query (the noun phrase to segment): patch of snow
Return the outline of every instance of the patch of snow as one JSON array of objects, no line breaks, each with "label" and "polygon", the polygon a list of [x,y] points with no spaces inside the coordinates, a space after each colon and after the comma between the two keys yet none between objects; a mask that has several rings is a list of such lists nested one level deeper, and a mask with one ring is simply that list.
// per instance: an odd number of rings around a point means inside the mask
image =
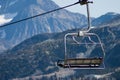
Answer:
[{"label": "patch of snow", "polygon": [[98,27],[93,26],[89,27],[92,29],[96,28]]},{"label": "patch of snow", "polygon": [[52,32],[50,26],[47,26],[47,29],[50,34]]},{"label": "patch of snow", "polygon": [[13,19],[5,19],[5,15],[0,15],[0,26],[7,23],[11,21]]},{"label": "patch of snow", "polygon": [[[68,69],[64,70],[66,69],[62,69],[54,73],[46,74],[43,75],[43,74],[36,76],[30,76],[22,78],[16,78],[11,80],[29,80],[30,78],[34,80],[38,80],[37,79],[41,80],[42,77],[45,77],[49,79],[50,77],[55,76],[58,78],[63,78],[67,76],[73,75],[75,72],[76,71]],[[53,80],[55,80],[54,78]]]},{"label": "patch of snow", "polygon": [[54,68],[54,66],[49,66],[46,68],[46,72],[47,71]]},{"label": "patch of snow", "polygon": [[95,48],[97,46],[95,44],[91,46],[87,46],[86,44],[87,51],[85,53],[86,57],[89,56],[90,56],[90,55]]},{"label": "patch of snow", "polygon": [[56,40],[52,39],[50,39],[46,40],[42,41],[44,42],[38,43],[38,45],[42,44],[41,45],[46,43],[46,42],[50,43],[48,42],[54,42]]},{"label": "patch of snow", "polygon": [[120,71],[120,67],[114,70],[117,72],[119,72]]},{"label": "patch of snow", "polygon": [[98,79],[106,77],[103,75],[94,75],[94,77]]},{"label": "patch of snow", "polygon": [[74,70],[66,69],[62,69],[60,70],[58,71],[60,72],[56,72],[56,76],[59,78],[63,78],[68,76],[76,74],[75,73],[75,71]]},{"label": "patch of snow", "polygon": [[94,77],[98,79],[105,78],[109,76],[115,72],[111,72],[111,73],[100,75],[94,75]]},{"label": "patch of snow", "polygon": [[92,44],[92,42],[95,42],[91,40],[91,41],[91,45],[87,44],[90,43],[90,42],[87,41],[86,43],[85,43],[81,41],[81,43],[79,40],[79,43],[76,39],[76,43],[79,44],[85,44],[81,47],[78,48],[80,49],[84,46],[85,49],[88,49],[86,51],[82,51],[78,50],[80,51],[76,54],[75,55],[76,58],[87,58],[89,55],[90,57],[90,55],[95,48],[96,44]]},{"label": "patch of snow", "polygon": [[0,15],[0,26],[5,24],[8,23],[13,20],[13,18],[18,14],[16,13],[12,13],[14,14],[7,13],[9,14],[4,14]]},{"label": "patch of snow", "polygon": [[2,7],[0,4],[0,9]]},{"label": "patch of snow", "polygon": [[100,75],[90,74],[92,75],[87,75],[84,77],[88,78],[92,78],[101,79],[106,78],[113,74],[115,72],[111,72],[109,73]]},{"label": "patch of snow", "polygon": [[48,56],[50,53],[49,51],[45,51],[45,52]]},{"label": "patch of snow", "polygon": [[80,52],[82,53],[76,54],[76,58],[82,58],[86,57],[84,53]]}]

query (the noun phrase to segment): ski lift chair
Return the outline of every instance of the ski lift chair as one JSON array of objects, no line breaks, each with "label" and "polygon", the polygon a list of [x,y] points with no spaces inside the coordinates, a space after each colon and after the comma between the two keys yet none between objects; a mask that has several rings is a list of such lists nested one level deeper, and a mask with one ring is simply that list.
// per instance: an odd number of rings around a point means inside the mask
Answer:
[{"label": "ski lift chair", "polygon": [[[64,37],[64,41],[65,55],[65,59],[63,60],[58,60],[57,65],[64,68],[70,68],[77,69],[75,68],[80,69],[104,69],[105,67],[104,61],[105,53],[102,43],[98,35],[94,33],[90,33],[89,31],[90,31],[91,24],[90,22],[89,9],[88,3],[92,3],[93,2],[89,2],[87,0],[82,0],[82,1],[87,1],[87,2],[79,2],[81,3],[79,4],[84,4],[82,3],[86,4],[87,8],[88,24],[88,28],[87,30],[83,30],[76,33],[67,33]],[[79,45],[82,44],[86,45],[87,44],[96,44],[100,45],[100,47],[102,51],[102,53],[100,53],[104,56],[100,57],[85,58],[70,58],[68,57],[67,46],[67,37],[71,37],[70,36],[72,37],[74,43],[79,44]],[[81,42],[74,37],[87,37],[90,43],[79,43]],[[90,37],[93,36],[97,38],[98,42],[95,41]],[[79,0],[80,1],[81,1],[81,0]]]}]

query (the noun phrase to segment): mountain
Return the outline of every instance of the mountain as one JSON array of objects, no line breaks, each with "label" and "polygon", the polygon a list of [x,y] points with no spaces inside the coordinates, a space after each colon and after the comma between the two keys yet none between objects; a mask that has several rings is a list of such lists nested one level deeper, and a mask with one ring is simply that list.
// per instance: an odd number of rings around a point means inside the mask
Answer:
[{"label": "mountain", "polygon": [[[64,9],[63,10],[57,11],[46,15],[31,19],[26,21],[11,25],[5,27],[0,29],[0,41],[1,39],[0,45],[1,43],[0,47],[2,47],[1,49],[2,51],[2,48],[7,49],[9,49],[18,44],[26,39],[38,34],[43,33],[48,33],[61,32],[67,30],[76,28],[80,28],[81,26],[86,25],[86,16],[82,15],[83,14],[73,13],[68,11]],[[1,25],[5,23],[12,22],[25,18],[36,15],[42,13],[59,8],[60,7],[53,2],[54,1],[48,0],[29,0],[29,3],[28,0],[0,0],[0,14],[1,20],[0,25]]]},{"label": "mountain", "polygon": [[92,21],[93,26],[102,26],[100,27],[107,26],[111,26],[111,27],[116,25],[116,26],[120,25],[120,14],[112,12],[109,12],[97,18]]},{"label": "mountain", "polygon": [[[66,71],[66,69],[62,69],[57,66],[56,65],[57,60],[62,59],[64,59],[64,47],[63,38],[65,34],[71,32],[75,32],[79,30],[76,30],[76,29],[58,33],[52,33],[40,34],[35,36],[31,38],[26,40],[20,44],[16,46],[10,50],[0,56],[0,77],[2,80],[11,79],[15,80],[20,79],[22,80],[27,79],[27,80],[31,79],[38,80],[36,79],[47,80],[52,80],[57,78],[59,79],[63,79],[67,80],[75,78],[79,79],[81,78],[88,79],[90,78],[95,79],[99,76],[100,76],[99,79],[101,79],[102,77],[103,80],[108,79],[112,79],[119,80],[119,78],[120,77],[116,76],[120,74],[120,69],[119,71],[120,65],[119,63],[120,59],[119,60],[120,53],[119,55],[120,49],[120,38],[119,33],[120,35],[120,30],[119,26],[114,25],[116,26],[112,27],[108,26],[100,28],[95,28],[90,31],[96,33],[97,33],[101,39],[104,44],[104,47],[106,55],[105,58],[105,62],[106,68],[102,70],[89,70],[91,71],[85,70],[70,70]],[[91,51],[91,56],[93,52],[99,52],[98,46],[89,48],[87,48],[87,51]],[[74,53],[78,52],[79,48],[75,47],[72,48]],[[72,45],[69,45],[69,47],[72,47]],[[93,74],[94,75],[89,75],[89,74]],[[66,75],[61,75],[64,74]]]}]

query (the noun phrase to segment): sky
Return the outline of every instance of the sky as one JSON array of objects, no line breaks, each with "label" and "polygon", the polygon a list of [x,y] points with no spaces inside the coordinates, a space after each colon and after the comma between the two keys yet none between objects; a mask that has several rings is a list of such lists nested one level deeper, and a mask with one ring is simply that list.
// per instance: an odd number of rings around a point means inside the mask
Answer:
[{"label": "sky", "polygon": [[[89,5],[90,7],[90,13],[91,17],[98,17],[107,13],[108,12],[113,12],[120,13],[120,0],[115,1],[117,0],[91,0],[95,3]],[[85,6],[81,6],[78,4],[69,8],[65,8],[68,10],[72,12],[82,13],[82,14],[86,15],[86,6],[84,5]],[[79,0],[51,0],[53,1],[61,7],[64,6],[77,2]]]}]

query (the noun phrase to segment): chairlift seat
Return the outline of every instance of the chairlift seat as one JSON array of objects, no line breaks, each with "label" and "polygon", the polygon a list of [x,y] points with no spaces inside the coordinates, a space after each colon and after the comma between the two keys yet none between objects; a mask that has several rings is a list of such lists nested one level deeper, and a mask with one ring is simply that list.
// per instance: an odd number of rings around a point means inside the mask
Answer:
[{"label": "chairlift seat", "polygon": [[[105,52],[101,41],[99,37],[96,33],[93,33],[89,32],[91,29],[91,24],[89,11],[89,7],[88,3],[93,3],[92,1],[84,0],[79,0],[80,4],[82,5],[86,4],[87,11],[87,15],[88,19],[87,17],[88,26],[87,30],[81,30],[77,33],[69,33],[65,34],[64,39],[64,50],[65,54],[64,52],[65,56],[64,55],[65,59],[61,60],[58,60],[57,65],[64,68],[72,68],[87,69],[104,69],[105,67],[104,61],[103,58],[105,58]],[[78,44],[82,45],[81,44],[85,45],[86,48],[88,44],[89,45],[94,44],[99,44],[101,48],[102,53],[100,52],[102,55],[103,53],[102,57],[88,58],[74,58],[70,59],[72,58],[68,58],[72,56],[69,56],[69,53],[71,51],[70,48],[66,46],[70,46],[66,44],[68,44],[69,43],[67,42],[72,43],[68,41],[70,41],[70,39],[74,40],[71,42],[74,43],[78,45]],[[81,39],[77,39],[74,37],[80,37],[87,38],[87,40],[82,39],[84,40],[83,43]],[[78,52],[80,53],[83,51]],[[70,53],[71,54],[73,52]],[[94,39],[95,38],[97,39]]]},{"label": "chairlift seat", "polygon": [[103,58],[99,57],[101,58],[77,58],[73,59],[59,60],[57,63],[57,65],[64,68],[93,68],[98,67],[102,64],[103,60]]}]

